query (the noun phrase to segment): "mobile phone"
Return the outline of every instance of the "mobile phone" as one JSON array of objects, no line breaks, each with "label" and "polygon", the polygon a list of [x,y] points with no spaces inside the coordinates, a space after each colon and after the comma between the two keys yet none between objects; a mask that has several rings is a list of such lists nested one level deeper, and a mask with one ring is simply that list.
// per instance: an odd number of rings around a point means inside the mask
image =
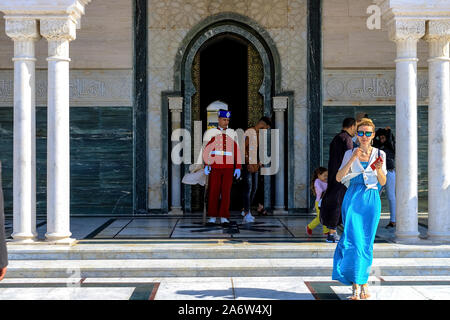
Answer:
[{"label": "mobile phone", "polygon": [[380,155],[371,165],[372,170],[376,170],[375,164],[376,165],[378,163],[382,161],[382,157]]}]

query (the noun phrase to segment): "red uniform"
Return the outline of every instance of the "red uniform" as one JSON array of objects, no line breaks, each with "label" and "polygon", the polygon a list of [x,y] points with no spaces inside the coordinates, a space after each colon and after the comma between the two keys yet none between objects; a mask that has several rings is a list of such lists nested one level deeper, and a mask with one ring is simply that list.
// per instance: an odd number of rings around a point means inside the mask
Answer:
[{"label": "red uniform", "polygon": [[208,216],[215,217],[229,218],[230,214],[229,210],[230,204],[230,195],[233,179],[233,174],[235,169],[241,169],[241,163],[239,149],[235,141],[230,137],[223,133],[212,138],[205,148],[203,155],[203,159],[206,165],[211,166],[211,169],[209,181]]}]

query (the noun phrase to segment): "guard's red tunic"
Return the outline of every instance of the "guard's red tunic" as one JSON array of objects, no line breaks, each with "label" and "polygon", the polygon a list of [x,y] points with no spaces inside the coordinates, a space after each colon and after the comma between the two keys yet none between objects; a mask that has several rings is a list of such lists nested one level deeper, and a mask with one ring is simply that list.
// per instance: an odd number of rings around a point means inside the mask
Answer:
[{"label": "guard's red tunic", "polygon": [[211,166],[211,169],[208,186],[209,193],[208,198],[208,216],[213,217],[220,217],[229,218],[230,214],[229,210],[230,204],[230,196],[233,178],[234,169],[241,169],[241,160],[238,146],[232,138],[224,133],[222,133],[212,138],[208,144],[207,144],[203,153],[203,159],[206,165]]}]

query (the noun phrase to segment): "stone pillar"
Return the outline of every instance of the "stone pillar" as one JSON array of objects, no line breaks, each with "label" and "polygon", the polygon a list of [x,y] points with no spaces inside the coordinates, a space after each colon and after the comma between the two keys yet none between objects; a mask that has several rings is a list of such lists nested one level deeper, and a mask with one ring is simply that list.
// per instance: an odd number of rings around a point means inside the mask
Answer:
[{"label": "stone pillar", "polygon": [[35,43],[40,37],[38,29],[38,21],[34,19],[7,18],[5,27],[7,35],[14,40],[14,94],[14,130],[13,137],[14,141],[13,152],[13,240],[19,242],[33,242],[36,237],[36,168],[35,133]]},{"label": "stone pillar", "polygon": [[[170,215],[183,215],[181,203],[181,165],[172,163],[171,168],[172,173],[171,178],[171,208],[169,212]],[[183,103],[183,97],[169,97],[169,108],[171,115],[172,132],[177,129],[181,128],[181,115]],[[172,143],[172,149],[175,144],[177,143]]]},{"label": "stone pillar", "polygon": [[395,18],[389,24],[389,36],[391,40],[396,42],[397,47],[396,72],[396,179],[396,208],[397,220],[396,233],[397,241],[411,243],[419,240],[418,235],[418,148],[417,115],[417,42],[425,33],[425,21]]},{"label": "stone pillar", "polygon": [[425,38],[429,45],[429,77],[428,136],[428,235],[430,240],[441,241],[448,242],[450,237],[449,227],[450,197],[449,199],[450,177],[450,62],[449,52],[450,30],[450,20],[433,20],[427,22],[427,33]]},{"label": "stone pillar", "polygon": [[[279,169],[275,177],[275,193],[274,214],[286,214],[287,212],[285,209],[285,189],[284,187],[285,183],[284,160],[285,151],[284,150],[284,136],[285,128],[284,121],[285,123],[284,116],[285,112],[288,106],[288,97],[273,97],[273,109],[275,113],[275,129],[279,129]],[[273,161],[275,155],[271,155]]]},{"label": "stone pillar", "polygon": [[48,40],[48,94],[47,111],[48,123],[47,146],[47,230],[46,237],[48,241],[59,243],[70,243],[74,241],[71,237],[70,226],[70,143],[69,110],[69,42],[76,38],[76,21],[70,17],[43,19],[40,25],[41,35]]}]

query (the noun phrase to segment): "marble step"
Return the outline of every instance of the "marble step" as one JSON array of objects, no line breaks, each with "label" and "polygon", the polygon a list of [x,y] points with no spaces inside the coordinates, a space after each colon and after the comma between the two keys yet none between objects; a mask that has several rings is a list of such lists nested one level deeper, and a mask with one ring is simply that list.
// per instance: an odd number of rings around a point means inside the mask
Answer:
[{"label": "marble step", "polygon": [[[73,276],[85,278],[94,277],[219,277],[236,277],[295,276],[329,276],[332,271],[333,259],[315,258],[317,259],[163,259],[85,260],[11,260],[8,267],[7,278],[61,278]],[[450,258],[382,258],[373,260],[372,275],[381,276],[444,276],[450,274]]]},{"label": "marble step", "polygon": [[[296,258],[332,258],[337,244],[317,243],[274,243],[252,244],[248,243],[228,244],[193,243],[179,244],[166,244],[154,243],[146,244],[133,243],[129,244],[78,244],[73,247],[41,245],[26,245],[8,244],[8,255],[10,260],[74,260],[141,259],[255,259]],[[425,245],[406,245],[387,243],[374,244],[374,258],[450,258],[450,245],[433,246]]]}]

